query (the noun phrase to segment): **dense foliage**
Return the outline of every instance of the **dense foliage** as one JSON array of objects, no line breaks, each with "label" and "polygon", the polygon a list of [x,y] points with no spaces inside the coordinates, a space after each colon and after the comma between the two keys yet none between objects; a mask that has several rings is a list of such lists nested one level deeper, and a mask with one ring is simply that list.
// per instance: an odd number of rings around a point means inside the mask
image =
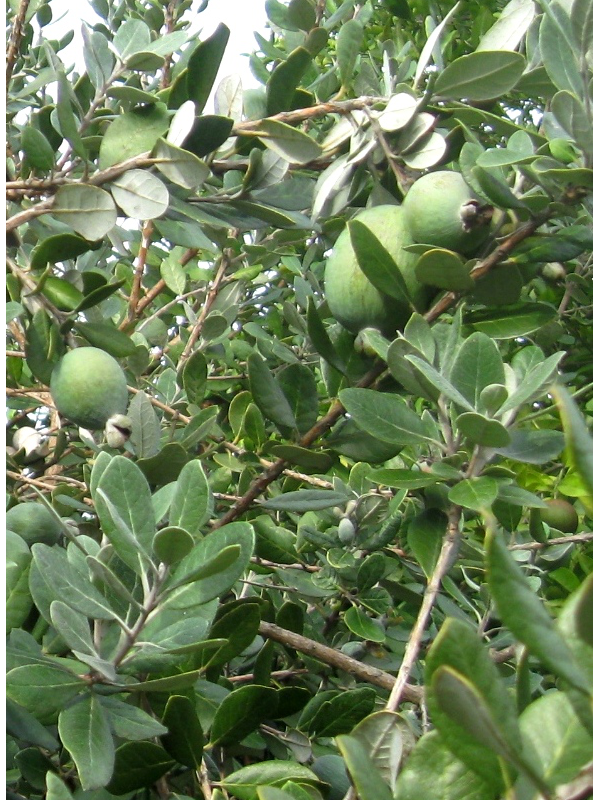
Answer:
[{"label": "dense foliage", "polygon": [[[84,27],[83,65],[75,67],[61,56],[72,34],[57,42],[44,35],[54,9],[43,0],[12,0],[8,28],[8,135],[7,376],[8,402],[7,660],[8,798],[105,800],[116,797],[266,800],[523,800],[591,797],[591,107],[592,0],[464,0],[453,7],[434,0],[266,0],[270,37],[259,35],[248,65],[261,87],[248,89],[235,74],[213,86],[230,34],[224,25],[198,40],[189,23],[208,3],[92,0],[98,23]],[[464,237],[455,226],[453,192],[428,189],[402,209],[403,200],[422,175],[438,171],[460,172],[483,217],[482,235]],[[339,298],[350,311],[368,289],[386,307],[387,320],[350,333],[331,314]],[[325,292],[326,262],[340,235],[357,279]],[[368,227],[364,209],[383,207],[391,226],[411,214],[400,246]]]}]

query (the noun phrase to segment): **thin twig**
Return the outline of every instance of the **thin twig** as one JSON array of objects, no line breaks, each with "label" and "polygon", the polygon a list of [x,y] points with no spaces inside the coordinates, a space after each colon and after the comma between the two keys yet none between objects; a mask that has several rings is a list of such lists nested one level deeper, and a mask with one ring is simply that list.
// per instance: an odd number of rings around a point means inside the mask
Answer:
[{"label": "thin twig", "polygon": [[459,506],[452,505],[448,513],[448,525],[437,562],[426,588],[421,606],[406,647],[402,663],[386,706],[387,710],[395,711],[402,700],[407,698],[406,691],[411,670],[418,656],[422,641],[442,580],[453,561],[460,538],[459,525],[461,510]]},{"label": "thin twig", "polygon": [[544,542],[538,542],[536,541],[527,543],[511,545],[507,548],[510,550],[541,550],[552,546],[570,543],[582,543],[594,540],[593,539],[593,533],[589,532],[590,533],[584,533],[564,536],[564,537],[549,539]]},{"label": "thin twig", "polygon": [[6,82],[6,90],[8,95],[9,85],[14,69],[23,36],[27,13],[30,4],[30,0],[21,0],[12,27],[7,53]]}]

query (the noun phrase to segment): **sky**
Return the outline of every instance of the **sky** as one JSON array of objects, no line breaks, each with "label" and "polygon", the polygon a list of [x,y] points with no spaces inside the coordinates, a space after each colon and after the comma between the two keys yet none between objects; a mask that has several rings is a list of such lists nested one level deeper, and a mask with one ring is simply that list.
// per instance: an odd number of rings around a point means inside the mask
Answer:
[{"label": "sky", "polygon": [[[190,30],[200,40],[206,39],[222,21],[230,30],[230,36],[225,54],[215,82],[216,87],[222,78],[232,74],[240,74],[244,88],[250,88],[258,84],[250,73],[247,58],[242,55],[256,49],[256,41],[253,34],[256,29],[265,36],[264,28],[266,19],[265,0],[209,0],[208,7],[193,19]],[[71,3],[67,0],[51,0],[53,15],[53,22],[45,28],[45,36],[52,38],[61,38],[68,30],[73,30],[75,35],[71,44],[60,53],[62,61],[79,65],[82,50],[81,27],[82,20],[91,25],[100,21],[89,2]],[[190,10],[186,15],[187,20],[193,18]],[[199,7],[199,1],[195,0],[193,7]]]}]

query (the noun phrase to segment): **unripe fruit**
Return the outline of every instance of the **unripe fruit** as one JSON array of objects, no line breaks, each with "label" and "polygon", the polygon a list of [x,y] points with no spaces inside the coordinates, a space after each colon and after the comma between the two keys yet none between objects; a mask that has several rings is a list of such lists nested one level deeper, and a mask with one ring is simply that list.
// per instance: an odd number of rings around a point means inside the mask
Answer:
[{"label": "unripe fruit", "polygon": [[356,530],[352,521],[347,517],[343,517],[338,524],[338,537],[341,543],[345,545],[349,545],[354,541],[356,534]]},{"label": "unripe fruit", "polygon": [[113,415],[124,415],[127,409],[128,392],[125,376],[118,362],[103,350],[93,347],[81,347],[70,351],[62,358],[52,372],[50,390],[57,410],[75,424],[89,430],[104,429],[107,422]]},{"label": "unripe fruit", "polygon": [[558,498],[545,501],[547,508],[540,510],[540,516],[543,522],[550,526],[564,533],[574,533],[577,529],[579,520],[577,512],[573,505],[565,500]]},{"label": "unripe fruit", "polygon": [[51,546],[58,541],[62,531],[61,525],[48,508],[40,503],[32,501],[20,503],[7,511],[5,518],[6,528],[21,536],[29,546],[35,543],[43,543]]},{"label": "unripe fruit", "polygon": [[[360,268],[353,248],[349,232],[347,228],[340,234],[326,263],[324,278],[324,292],[332,315],[346,328],[355,333],[366,327],[374,327],[383,332],[390,332],[403,327],[412,312],[408,304],[384,294],[372,285]],[[406,284],[408,291],[416,310],[425,311],[431,291],[417,281],[414,272],[417,257],[403,248],[415,242],[410,235],[402,206],[382,205],[360,211],[354,219],[367,226],[393,258]]]},{"label": "unripe fruit", "polygon": [[424,174],[409,189],[402,204],[411,236],[417,242],[468,254],[475,250],[488,237],[493,209],[483,203],[473,192],[459,172],[445,170]]}]

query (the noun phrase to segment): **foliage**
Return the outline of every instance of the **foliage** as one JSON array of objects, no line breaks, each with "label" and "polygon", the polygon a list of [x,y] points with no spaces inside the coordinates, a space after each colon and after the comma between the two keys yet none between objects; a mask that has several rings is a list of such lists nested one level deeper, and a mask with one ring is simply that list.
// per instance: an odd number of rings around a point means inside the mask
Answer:
[{"label": "foliage", "polygon": [[[266,0],[270,38],[259,35],[248,65],[261,88],[245,89],[237,75],[213,85],[230,36],[224,24],[200,41],[190,33],[191,1],[92,3],[98,23],[84,27],[83,71],[62,60],[71,33],[58,42],[44,35],[53,10],[44,0],[11,3],[8,51],[8,426],[8,504],[34,500],[50,514],[59,542],[10,531],[7,538],[8,797],[56,800],[158,797],[257,800],[410,800],[572,797],[589,784],[591,661],[591,0],[430,3],[419,0]],[[417,241],[415,274],[434,299],[391,336],[372,328],[351,335],[333,319],[322,289],[326,258],[345,224],[365,207],[399,205],[418,176],[437,169],[458,171],[492,213],[489,235],[476,252],[466,255]],[[49,392],[50,375],[65,351],[92,345],[118,359],[128,382],[131,437],[121,450],[58,415]],[[390,253],[356,221],[350,238],[363,274],[394,298]],[[548,527],[540,512],[555,497],[568,499],[579,517],[574,535]],[[368,250],[387,271],[378,278]]]}]

